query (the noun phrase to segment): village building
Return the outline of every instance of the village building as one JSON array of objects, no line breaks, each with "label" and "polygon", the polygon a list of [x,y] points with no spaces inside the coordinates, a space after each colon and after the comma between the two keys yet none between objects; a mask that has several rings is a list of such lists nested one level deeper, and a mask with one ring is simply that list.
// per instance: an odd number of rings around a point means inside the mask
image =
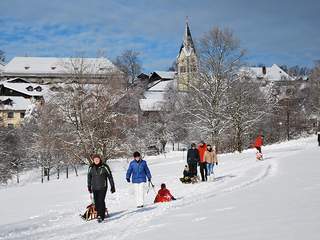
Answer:
[{"label": "village building", "polygon": [[33,103],[31,99],[23,98],[25,97],[5,96],[0,96],[0,127],[19,127],[23,121],[25,117],[31,110],[34,103]]},{"label": "village building", "polygon": [[70,83],[79,81],[83,81],[87,83],[98,83],[110,81],[118,87],[122,87],[123,83],[119,77],[121,73],[115,65],[109,60],[105,58],[66,58],[44,57],[14,57],[11,61],[4,66],[3,71],[0,77],[2,80],[6,80],[19,77],[31,82],[43,84],[66,83]]},{"label": "village building", "polygon": [[32,83],[24,79],[20,78],[12,78],[14,79],[5,80],[0,82],[0,126],[7,127],[19,127],[22,123],[26,115],[31,114],[31,113],[35,106],[40,105],[44,102],[44,97],[48,92],[48,86]]}]

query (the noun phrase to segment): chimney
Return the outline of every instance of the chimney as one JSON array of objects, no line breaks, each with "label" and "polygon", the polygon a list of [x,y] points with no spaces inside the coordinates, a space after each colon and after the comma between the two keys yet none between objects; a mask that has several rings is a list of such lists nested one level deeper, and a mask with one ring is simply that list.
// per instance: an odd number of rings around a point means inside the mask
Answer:
[{"label": "chimney", "polygon": [[266,75],[266,67],[264,66],[263,65],[262,70],[263,75]]}]

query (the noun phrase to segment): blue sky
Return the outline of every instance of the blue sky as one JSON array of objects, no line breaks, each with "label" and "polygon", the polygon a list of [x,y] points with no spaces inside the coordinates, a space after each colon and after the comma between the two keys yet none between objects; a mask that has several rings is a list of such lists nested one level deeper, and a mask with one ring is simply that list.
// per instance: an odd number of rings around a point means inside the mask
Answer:
[{"label": "blue sky", "polygon": [[132,49],[141,52],[141,57],[145,71],[166,70],[176,58],[181,43],[184,30],[185,16],[189,16],[189,20],[192,34],[195,40],[199,38],[214,26],[227,27],[232,29],[241,42],[241,46],[247,50],[247,61],[251,63],[271,65],[272,63],[294,65],[312,66],[314,60],[320,59],[320,0],[306,0],[302,1],[290,0],[271,0],[267,1],[251,0],[133,0],[129,1],[116,0],[0,0],[0,49],[6,52],[7,61],[16,56],[50,56],[65,57],[74,56],[81,52],[90,57],[96,57],[99,52],[104,52],[108,58],[113,59],[125,49]]}]

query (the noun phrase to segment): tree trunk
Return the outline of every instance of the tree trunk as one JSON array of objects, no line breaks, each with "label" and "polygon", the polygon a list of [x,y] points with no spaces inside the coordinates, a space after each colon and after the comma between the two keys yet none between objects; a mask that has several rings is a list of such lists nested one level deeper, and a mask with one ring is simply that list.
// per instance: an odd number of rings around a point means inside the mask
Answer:
[{"label": "tree trunk", "polygon": [[69,168],[67,164],[66,169],[66,178],[68,179],[69,172]]},{"label": "tree trunk", "polygon": [[19,169],[17,167],[17,174],[16,172],[17,181],[18,185],[20,182],[19,173]]},{"label": "tree trunk", "polygon": [[78,176],[78,173],[76,165],[73,165],[76,176]]},{"label": "tree trunk", "polygon": [[61,178],[60,177],[60,167],[58,167],[57,170],[57,179]]},{"label": "tree trunk", "polygon": [[41,183],[45,182],[44,181],[44,167],[41,167]]},{"label": "tree trunk", "polygon": [[51,169],[47,168],[47,181],[50,181],[50,170]]}]

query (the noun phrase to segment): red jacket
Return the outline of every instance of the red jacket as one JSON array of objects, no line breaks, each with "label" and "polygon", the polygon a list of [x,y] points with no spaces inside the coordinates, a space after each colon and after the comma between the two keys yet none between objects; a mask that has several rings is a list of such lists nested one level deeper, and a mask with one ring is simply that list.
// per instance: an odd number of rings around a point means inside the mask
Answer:
[{"label": "red jacket", "polygon": [[204,146],[199,145],[198,148],[198,150],[200,158],[200,162],[205,162],[204,157],[205,152],[207,149],[207,145],[205,144],[202,145]]},{"label": "red jacket", "polygon": [[154,203],[163,202],[167,202],[171,201],[173,197],[168,189],[164,188],[165,189],[160,189],[158,192],[157,196],[155,198]]},{"label": "red jacket", "polygon": [[261,147],[263,144],[263,140],[261,135],[260,135],[256,138],[255,143],[255,147]]}]

